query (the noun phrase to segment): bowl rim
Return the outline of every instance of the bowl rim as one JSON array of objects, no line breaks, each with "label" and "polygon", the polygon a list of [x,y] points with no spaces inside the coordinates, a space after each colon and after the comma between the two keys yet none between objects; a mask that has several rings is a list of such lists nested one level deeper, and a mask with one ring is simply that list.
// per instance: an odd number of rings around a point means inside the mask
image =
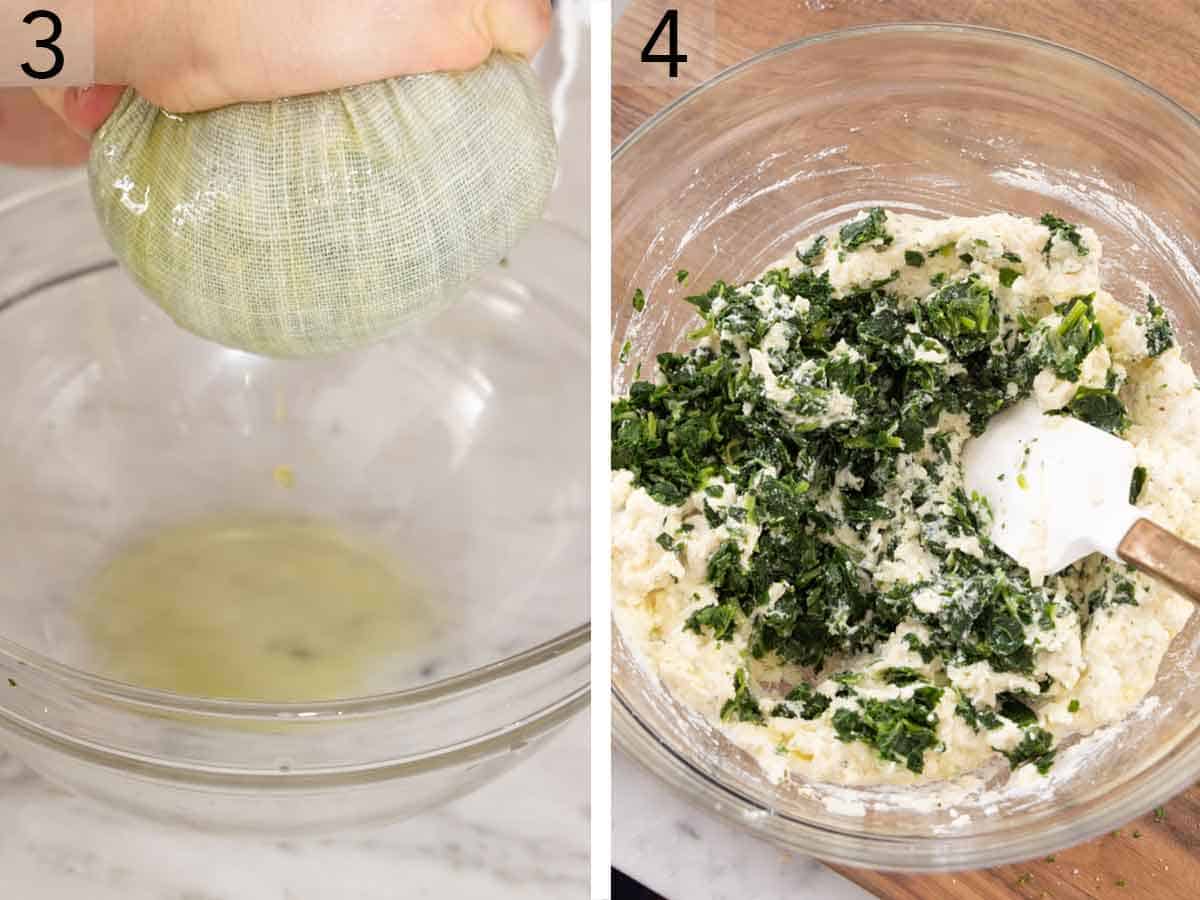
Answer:
[{"label": "bowl rim", "polygon": [[1160,102],[1190,125],[1200,129],[1200,118],[1169,96],[1116,66],[1090,54],[1050,40],[1025,33],[994,27],[932,20],[857,26],[806,36],[758,53],[726,68],[672,100],[640,124],[618,144],[611,154],[612,165],[641,138],[676,110],[706,91],[760,63],[805,47],[878,34],[964,34],[1010,41],[1039,47],[1044,50],[1057,51],[1087,64],[1098,66],[1108,74],[1127,82],[1129,86]]},{"label": "bowl rim", "polygon": [[[488,684],[528,672],[587,646],[591,635],[590,618],[552,637],[496,660],[426,683],[398,690],[326,700],[258,701],[200,697],[133,685],[66,664],[0,635],[0,660],[31,669],[74,695],[162,713],[231,719],[280,721],[295,718],[302,712],[307,723],[390,713],[468,694]],[[0,198],[0,215],[12,213],[31,203],[87,182],[86,171],[72,171]],[[59,280],[62,276],[19,287],[13,296],[0,296],[0,314]],[[571,706],[587,696],[588,685],[565,684],[561,700]],[[111,256],[101,262],[72,271],[71,278],[119,265]]]},{"label": "bowl rim", "polygon": [[[1088,840],[1113,829],[1173,797],[1193,783],[1200,768],[1200,745],[1190,750],[1177,741],[1163,751],[1138,778],[1118,788],[1122,796],[1116,802],[1097,807],[1093,797],[1083,798],[1079,815],[1067,823],[1046,823],[1019,833],[890,835],[847,829],[793,817],[723,781],[718,774],[704,772],[645,722],[614,681],[611,685],[613,746],[661,779],[688,802],[709,801],[703,806],[723,819],[787,849],[814,855],[828,862],[867,869],[930,872],[999,865],[1029,859]],[[1071,59],[1145,96],[1195,131],[1200,144],[1200,117],[1161,91],[1100,58],[1044,38],[999,28],[939,21],[918,21],[850,27],[803,37],[760,52],[725,69],[674,99],[637,126],[611,153],[610,165],[614,167],[640,140],[702,94],[764,62],[817,45],[884,35],[963,36],[1012,44]],[[617,641],[620,629],[610,615],[612,640]],[[779,819],[788,824],[787,831],[772,826]],[[971,842],[989,842],[983,847]]]},{"label": "bowl rim", "polygon": [[[507,657],[429,683],[395,691],[361,695],[342,699],[303,701],[251,701],[191,696],[159,689],[139,687],[61,663],[0,636],[0,658],[36,670],[75,695],[122,703],[131,707],[150,708],[157,712],[222,718],[278,721],[298,716],[302,711],[305,722],[393,712],[467,694],[493,682],[526,672],[586,646],[590,642],[591,624],[583,623],[555,637]],[[578,691],[572,690],[563,696],[569,697]]]}]

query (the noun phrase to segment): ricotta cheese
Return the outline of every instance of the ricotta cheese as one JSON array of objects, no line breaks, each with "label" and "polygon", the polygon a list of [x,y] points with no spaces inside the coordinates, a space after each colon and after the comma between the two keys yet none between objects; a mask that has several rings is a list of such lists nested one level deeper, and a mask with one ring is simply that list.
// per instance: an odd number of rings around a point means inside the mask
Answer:
[{"label": "ricotta cheese", "polygon": [[[822,232],[749,284],[714,297],[706,314],[719,320],[735,300],[751,298],[759,318],[719,324],[696,358],[652,382],[664,390],[725,359],[736,371],[737,407],[749,422],[778,423],[773,444],[763,436],[763,455],[797,445],[795,458],[749,459],[743,442],[759,438],[751,428],[732,442],[714,419],[699,442],[724,453],[680,495],[625,467],[612,472],[612,577],[615,620],[627,644],[668,691],[758,760],[767,776],[857,785],[918,783],[958,778],[1003,753],[1027,780],[1049,765],[1056,742],[1121,719],[1148,693],[1168,644],[1191,615],[1192,605],[1164,586],[1094,556],[1034,586],[986,542],[985,511],[962,493],[961,445],[999,406],[1031,393],[1045,409],[1081,415],[1071,403],[1082,389],[1113,392],[1133,422],[1125,432],[1148,476],[1138,502],[1146,516],[1190,540],[1200,543],[1200,483],[1194,475],[1200,443],[1200,399],[1195,374],[1174,346],[1151,358],[1140,315],[1102,290],[1102,245],[1093,231],[1044,216],[1042,223],[1006,214],[934,220],[876,210],[870,219]],[[861,432],[878,399],[865,392],[890,354],[909,380],[927,367],[940,373],[925,407],[936,412],[920,429]],[[804,540],[834,555],[810,571],[798,557],[792,574],[753,587],[758,561],[780,551],[787,502],[763,511],[785,468],[795,504],[804,504]],[[815,627],[837,637],[815,665],[786,640],[807,634],[798,613],[820,579],[841,579],[838,559],[848,567],[837,596],[872,598],[875,608],[864,615],[852,601],[829,603]],[[859,346],[842,339],[822,352],[811,346],[823,302],[862,302],[877,297],[874,313],[858,321]],[[1004,360],[1013,376],[990,394],[950,396],[992,360]],[[820,459],[805,459],[808,437],[820,434],[852,458],[822,479]],[[670,423],[638,409],[640,436]],[[978,621],[1004,615],[1010,589],[1013,626]],[[902,739],[906,730],[932,736],[915,750]],[[887,317],[912,320],[889,334]],[[862,463],[874,448],[879,471]]]}]

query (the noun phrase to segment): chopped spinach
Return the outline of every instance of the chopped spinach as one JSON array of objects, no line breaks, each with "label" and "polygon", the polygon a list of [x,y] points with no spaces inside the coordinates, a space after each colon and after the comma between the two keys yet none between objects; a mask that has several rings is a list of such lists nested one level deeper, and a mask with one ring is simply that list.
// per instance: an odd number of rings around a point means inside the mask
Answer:
[{"label": "chopped spinach", "polygon": [[808,249],[801,253],[797,251],[797,257],[800,262],[809,267],[815,266],[823,257],[826,249],[827,239],[824,235],[818,235]]},{"label": "chopped spinach", "polygon": [[723,705],[720,711],[720,718],[725,721],[737,721],[761,724],[765,721],[759,705],[750,690],[748,676],[745,669],[737,669],[734,678],[734,693]]},{"label": "chopped spinach", "polygon": [[880,250],[888,246],[893,242],[893,236],[886,231],[886,213],[882,207],[874,207],[864,217],[854,220],[841,227],[839,231],[840,244],[846,250],[854,250],[868,243]]},{"label": "chopped spinach", "polygon": [[1050,230],[1050,235],[1042,249],[1042,253],[1048,264],[1054,239],[1067,241],[1075,247],[1076,253],[1080,256],[1088,255],[1089,249],[1084,242],[1077,226],[1066,221],[1050,213],[1044,213],[1039,222]]},{"label": "chopped spinach", "polygon": [[1021,740],[1012,750],[1003,752],[1013,769],[1028,763],[1034,764],[1042,775],[1046,774],[1052,765],[1055,755],[1052,735],[1043,728],[1035,726],[1024,730]]},{"label": "chopped spinach", "polygon": [[1131,422],[1124,405],[1113,391],[1100,388],[1080,387],[1063,411],[1089,424],[1113,434],[1120,435],[1130,426]]},{"label": "chopped spinach", "polygon": [[703,633],[707,630],[715,640],[720,641],[728,640],[735,632],[738,619],[736,607],[726,604],[710,604],[692,613],[685,622],[685,629],[697,633]]},{"label": "chopped spinach", "polygon": [[986,284],[973,276],[966,279],[952,282],[940,288],[924,300],[919,308],[922,321],[929,333],[946,345],[960,358],[984,349],[998,335],[999,315],[996,299]]},{"label": "chopped spinach", "polygon": [[1120,573],[1113,573],[1103,580],[1102,585],[1089,593],[1087,597],[1087,605],[1089,616],[1097,611],[1113,605],[1137,605],[1136,586],[1131,579]]},{"label": "chopped spinach", "polygon": [[1146,314],[1138,319],[1143,326],[1147,352],[1151,358],[1159,356],[1175,344],[1174,330],[1164,308],[1158,302],[1153,295],[1148,295]]},{"label": "chopped spinach", "polygon": [[772,711],[772,716],[791,718],[797,717],[807,720],[812,720],[819,717],[827,710],[831,703],[831,699],[824,694],[817,691],[807,682],[801,682],[787,694],[783,703],[777,705]]},{"label": "chopped spinach", "polygon": [[[720,281],[686,299],[699,314],[690,351],[659,354],[654,380],[638,380],[611,405],[612,467],[630,471],[636,484],[665,506],[689,506],[693,517],[678,534],[661,533],[659,543],[668,551],[680,551],[685,533],[720,530],[703,572],[716,600],[692,611],[683,628],[719,641],[742,640],[749,658],[821,671],[828,661],[875,650],[905,621],[922,627],[905,642],[926,666],[986,664],[993,671],[1025,674],[1044,695],[1054,683],[1035,668],[1040,638],[1063,615],[1062,582],[1033,585],[1026,572],[990,544],[987,504],[963,491],[957,455],[964,431],[943,416],[956,416],[978,435],[997,412],[1029,395],[1040,371],[1077,384],[1086,358],[1105,339],[1090,295],[1073,297],[1040,320],[1004,310],[984,277],[958,268],[956,241],[930,251],[904,250],[906,264],[917,268],[936,255],[955,268],[935,275],[923,295],[899,296],[895,272],[859,288],[836,289],[828,272],[816,271],[831,243],[821,235],[796,256],[798,263],[771,270],[740,288]],[[938,747],[936,708],[942,693],[917,667],[894,666],[872,670],[872,680],[901,688],[901,700],[869,698],[861,672],[834,675],[839,705],[828,718],[841,740],[869,743],[882,757],[922,771],[925,752]],[[1008,753],[1011,764],[1049,765],[1054,753],[1050,736],[1037,726],[1038,691],[1000,693],[993,709],[959,693],[954,714],[978,732],[1012,722],[1023,730],[1021,743]],[[916,521],[919,548],[937,563],[933,580],[880,582],[861,549],[870,538],[880,559],[899,559],[897,522]],[[1102,389],[1080,386],[1061,412],[1120,435],[1129,425],[1115,369]],[[1081,624],[1106,605],[1138,602],[1133,581],[1118,572],[1104,572],[1082,597],[1070,597]],[[840,252],[892,244],[884,210],[874,209],[837,230]],[[771,717],[812,719],[828,715],[832,698],[802,681],[781,701],[772,699]],[[746,669],[739,669],[721,715],[726,721],[764,721]],[[1024,268],[1019,255],[1004,252],[999,285],[1011,289]],[[1067,240],[1087,254],[1075,226],[1044,219],[1053,240]],[[917,590],[938,593],[936,609],[913,601]],[[1142,487],[1135,471],[1129,493],[1134,500]]]},{"label": "chopped spinach", "polygon": [[916,670],[909,667],[888,667],[877,673],[877,677],[886,684],[903,686],[924,680],[924,676]]},{"label": "chopped spinach", "polygon": [[858,709],[840,708],[833,715],[832,722],[838,739],[845,742],[860,741],[874,748],[882,759],[904,763],[909,770],[916,773],[924,771],[924,752],[941,744],[937,736],[938,716],[934,710],[941,698],[943,689],[928,685],[917,689],[909,699],[882,700],[857,697]]},{"label": "chopped spinach", "polygon": [[1133,470],[1131,477],[1129,493],[1129,502],[1131,505],[1137,503],[1146,482],[1148,476],[1148,472],[1146,468],[1142,466],[1136,466]]},{"label": "chopped spinach", "polygon": [[1076,297],[1055,309],[1063,316],[1058,325],[1045,334],[1045,344],[1048,357],[1045,361],[1060,379],[1075,382],[1079,381],[1083,360],[1103,342],[1103,331],[1095,316],[1092,295]]},{"label": "chopped spinach", "polygon": [[1002,723],[994,711],[985,707],[981,709],[975,706],[968,697],[960,693],[955,708],[955,714],[969,725],[976,734],[981,729],[991,730],[1001,727]]},{"label": "chopped spinach", "polygon": [[1024,728],[1036,724],[1038,720],[1036,713],[1015,694],[1011,692],[1001,692],[997,697],[997,714]]}]

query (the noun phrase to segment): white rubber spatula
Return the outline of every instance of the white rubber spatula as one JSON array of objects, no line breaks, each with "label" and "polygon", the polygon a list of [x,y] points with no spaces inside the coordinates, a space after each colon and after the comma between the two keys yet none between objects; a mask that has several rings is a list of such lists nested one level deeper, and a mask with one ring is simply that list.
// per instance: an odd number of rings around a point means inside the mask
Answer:
[{"label": "white rubber spatula", "polygon": [[1094,551],[1130,565],[1165,582],[1194,601],[1200,602],[1200,550],[1146,519],[1128,499],[1136,452],[1130,443],[1072,417],[1044,414],[1034,401],[1026,399],[994,417],[983,434],[965,443],[963,459],[966,489],[987,498],[993,517],[990,536],[994,544],[1028,570],[1035,584]]}]

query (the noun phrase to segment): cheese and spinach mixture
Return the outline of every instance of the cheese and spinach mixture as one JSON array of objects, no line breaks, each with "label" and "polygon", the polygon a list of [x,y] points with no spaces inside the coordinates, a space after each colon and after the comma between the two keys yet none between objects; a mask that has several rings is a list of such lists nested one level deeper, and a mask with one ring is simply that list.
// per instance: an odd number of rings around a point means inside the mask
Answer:
[{"label": "cheese and spinach mixture", "polygon": [[1105,293],[1098,274],[1102,249],[1095,233],[1047,213],[1038,222],[1005,214],[930,220],[875,209],[806,242],[755,281],[739,286],[719,282],[689,300],[702,318],[686,352],[661,354],[653,380],[638,380],[612,405],[613,612],[626,640],[679,701],[704,715],[755,757],[774,781],[789,775],[844,784],[907,783],[955,778],[1002,754],[1014,770],[1047,773],[1061,739],[1122,718],[1149,690],[1168,643],[1189,618],[1191,603],[1125,567],[1094,556],[1038,583],[989,542],[987,504],[963,491],[961,449],[999,410],[1030,395],[1048,412],[1077,417],[1131,441],[1139,457],[1129,493],[1147,516],[1193,541],[1200,539],[1200,481],[1193,477],[1200,441],[1200,394],[1162,307],[1150,297],[1138,312]]}]

